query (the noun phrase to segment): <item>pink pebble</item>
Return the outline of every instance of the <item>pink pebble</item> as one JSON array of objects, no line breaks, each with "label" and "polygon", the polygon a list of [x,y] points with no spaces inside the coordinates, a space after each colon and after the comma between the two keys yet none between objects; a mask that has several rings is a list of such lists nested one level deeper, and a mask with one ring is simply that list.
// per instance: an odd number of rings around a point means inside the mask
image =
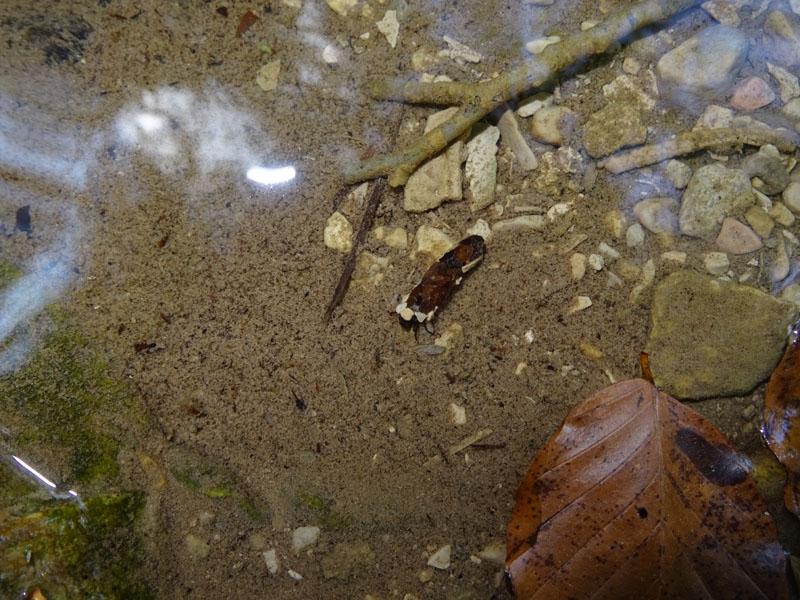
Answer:
[{"label": "pink pebble", "polygon": [[739,83],[734,89],[730,104],[735,110],[750,111],[766,106],[775,100],[775,93],[763,79],[753,76]]}]

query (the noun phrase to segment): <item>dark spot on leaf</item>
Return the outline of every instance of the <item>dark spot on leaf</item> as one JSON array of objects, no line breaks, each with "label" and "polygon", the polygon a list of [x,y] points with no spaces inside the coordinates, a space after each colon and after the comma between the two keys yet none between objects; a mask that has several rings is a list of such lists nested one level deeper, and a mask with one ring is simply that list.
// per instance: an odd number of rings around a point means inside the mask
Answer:
[{"label": "dark spot on leaf", "polygon": [[638,516],[643,519],[647,518],[648,514],[647,508],[643,507],[638,507],[636,508]]},{"label": "dark spot on leaf", "polygon": [[737,485],[747,479],[747,469],[742,459],[737,453],[727,446],[716,446],[691,429],[684,427],[679,430],[675,437],[675,444],[680,450],[705,477],[712,483],[719,486]]}]

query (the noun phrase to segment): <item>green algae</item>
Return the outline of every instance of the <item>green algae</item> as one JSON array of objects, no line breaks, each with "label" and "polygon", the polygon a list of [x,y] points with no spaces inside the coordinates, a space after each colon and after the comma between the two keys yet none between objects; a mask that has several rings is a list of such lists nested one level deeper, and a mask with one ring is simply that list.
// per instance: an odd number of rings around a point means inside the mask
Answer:
[{"label": "green algae", "polygon": [[33,444],[67,449],[74,480],[84,483],[109,480],[117,475],[118,469],[116,459],[122,430],[114,422],[122,410],[129,413],[130,396],[125,386],[109,376],[111,371],[105,359],[81,333],[67,329],[60,329],[47,335],[41,346],[26,365],[11,376],[0,379],[0,410],[10,416],[18,431],[15,441],[23,446]]},{"label": "green algae", "polygon": [[171,470],[174,479],[189,489],[213,499],[235,499],[250,516],[257,520],[263,519],[262,513],[246,493],[242,491],[241,486],[237,484],[234,476],[225,469],[205,461],[195,460],[191,457],[184,457],[179,466]]},{"label": "green algae", "polygon": [[322,496],[304,493],[300,493],[298,497],[300,503],[308,509],[319,521],[327,530],[338,531],[346,529],[353,525],[353,519],[350,517],[339,512],[334,509],[335,500],[331,498]]},{"label": "green algae", "polygon": [[[32,491],[31,487],[0,464],[0,481],[4,506],[0,511],[0,565],[0,597],[22,597],[38,586],[48,600],[79,598],[97,598],[135,600],[154,598],[154,593],[145,581],[135,577],[136,568],[141,564],[140,541],[134,529],[144,504],[144,495],[139,492],[126,492],[91,496],[85,499],[85,509],[74,502],[59,500],[40,500]],[[11,497],[6,485],[13,487],[15,493],[23,493],[12,503],[6,503]]]}]

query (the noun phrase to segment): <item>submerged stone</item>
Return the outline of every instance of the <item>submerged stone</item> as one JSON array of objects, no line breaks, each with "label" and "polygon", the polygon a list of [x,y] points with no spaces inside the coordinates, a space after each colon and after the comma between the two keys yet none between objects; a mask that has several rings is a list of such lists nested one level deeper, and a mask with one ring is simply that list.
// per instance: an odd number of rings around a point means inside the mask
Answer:
[{"label": "submerged stone", "polygon": [[791,324],[797,316],[797,308],[756,289],[712,278],[693,271],[682,271],[668,276],[656,289],[651,310],[652,326],[646,349],[656,385],[677,398],[700,398],[744,394],[768,377],[779,361]]}]

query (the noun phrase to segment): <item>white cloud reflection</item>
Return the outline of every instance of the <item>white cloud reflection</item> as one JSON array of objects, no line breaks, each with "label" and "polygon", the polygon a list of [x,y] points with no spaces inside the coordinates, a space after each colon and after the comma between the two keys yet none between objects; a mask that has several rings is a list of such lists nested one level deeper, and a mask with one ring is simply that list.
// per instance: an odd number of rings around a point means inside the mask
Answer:
[{"label": "white cloud reflection", "polygon": [[199,94],[188,90],[166,87],[153,91],[144,91],[140,101],[127,106],[118,115],[115,128],[121,143],[149,157],[162,172],[179,172],[185,177],[187,169],[194,170],[193,175],[202,180],[225,169],[232,168],[249,179],[260,183],[273,184],[289,181],[295,175],[290,166],[273,170],[252,166],[262,163],[272,145],[262,125],[248,112],[238,107],[230,96],[217,89]]},{"label": "white cloud reflection", "polygon": [[254,166],[247,170],[246,176],[250,181],[264,185],[273,185],[287,182],[295,178],[296,173],[295,168],[290,166],[277,168],[270,168],[258,166]]}]

